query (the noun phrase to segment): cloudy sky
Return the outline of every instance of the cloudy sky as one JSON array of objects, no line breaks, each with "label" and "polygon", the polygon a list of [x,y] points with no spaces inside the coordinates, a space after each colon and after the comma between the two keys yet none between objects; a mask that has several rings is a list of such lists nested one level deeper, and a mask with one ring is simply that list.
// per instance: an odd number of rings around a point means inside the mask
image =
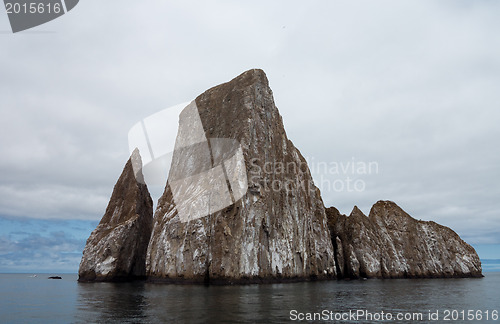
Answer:
[{"label": "cloudy sky", "polygon": [[[33,29],[12,35],[6,12],[0,9],[0,271],[63,271],[76,272],[85,241],[102,216],[115,183],[129,155],[126,133],[136,122],[160,110],[190,100],[212,86],[226,82],[249,68],[261,68],[266,72],[289,137],[310,162],[317,185],[321,188],[324,202],[348,215],[355,204],[367,214],[376,200],[393,200],[417,219],[432,220],[450,227],[476,248],[482,258],[500,258],[500,149],[500,90],[500,3],[496,1],[195,1],[108,2],[85,0],[63,17]],[[322,169],[326,162],[329,166],[376,165],[371,171]]]}]

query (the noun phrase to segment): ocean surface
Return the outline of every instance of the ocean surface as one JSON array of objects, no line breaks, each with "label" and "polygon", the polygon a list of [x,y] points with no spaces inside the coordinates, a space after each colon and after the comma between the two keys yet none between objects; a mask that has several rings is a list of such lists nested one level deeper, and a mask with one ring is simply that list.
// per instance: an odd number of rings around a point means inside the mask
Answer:
[{"label": "ocean surface", "polygon": [[151,284],[143,282],[127,283],[77,283],[77,274],[61,274],[63,280],[48,280],[48,274],[38,274],[36,278],[26,274],[0,274],[0,323],[266,323],[301,322],[316,318],[315,322],[364,323],[421,323],[444,322],[447,317],[451,323],[468,323],[485,322],[500,323],[497,315],[500,310],[500,272],[486,272],[484,278],[468,279],[416,279],[331,281],[254,285],[220,286]]}]

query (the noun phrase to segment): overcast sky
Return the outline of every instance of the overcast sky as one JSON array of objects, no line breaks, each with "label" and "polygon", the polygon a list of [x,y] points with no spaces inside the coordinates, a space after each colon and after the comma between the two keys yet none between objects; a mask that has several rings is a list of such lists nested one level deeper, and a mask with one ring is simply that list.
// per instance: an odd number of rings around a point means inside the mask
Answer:
[{"label": "overcast sky", "polygon": [[[312,164],[376,163],[377,169],[368,174],[312,170],[326,206],[335,206],[348,215],[355,204],[366,214],[377,200],[393,200],[416,219],[432,220],[452,228],[465,240],[485,251],[484,256],[500,258],[500,254],[492,252],[500,245],[500,126],[500,1],[189,1],[111,2],[84,0],[65,16],[28,31],[12,34],[6,13],[0,9],[0,223],[0,271],[13,270],[18,260],[58,260],[58,264],[31,263],[31,267],[76,271],[85,240],[102,216],[114,185],[129,155],[127,139],[128,130],[138,121],[165,108],[191,100],[210,87],[228,81],[249,68],[261,68],[266,72],[289,137]],[[348,179],[364,185],[363,190],[346,190]],[[57,257],[43,250],[57,245]],[[19,251],[33,251],[23,256]]]}]

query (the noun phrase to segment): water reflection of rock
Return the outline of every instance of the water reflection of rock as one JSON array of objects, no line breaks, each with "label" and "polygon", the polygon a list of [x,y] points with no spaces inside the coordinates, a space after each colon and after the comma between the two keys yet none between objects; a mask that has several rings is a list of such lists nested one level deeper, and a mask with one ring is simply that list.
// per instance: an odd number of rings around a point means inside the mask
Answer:
[{"label": "water reflection of rock", "polygon": [[82,283],[78,284],[78,295],[76,311],[76,322],[101,323],[132,323],[147,322],[144,310],[148,307],[145,298],[145,282],[131,282],[129,283],[92,283],[94,284]]},{"label": "water reflection of rock", "polygon": [[[325,296],[317,297],[310,287],[321,287],[314,283],[297,284],[244,285],[228,286],[220,286],[212,285],[208,286],[196,285],[164,285],[150,284],[146,286],[146,303],[150,306],[147,311],[149,319],[154,319],[154,322],[167,323],[185,322],[190,323],[234,323],[238,322],[251,323],[285,322],[289,320],[289,310],[300,305],[318,305]],[[303,289],[304,285],[310,289]]]}]

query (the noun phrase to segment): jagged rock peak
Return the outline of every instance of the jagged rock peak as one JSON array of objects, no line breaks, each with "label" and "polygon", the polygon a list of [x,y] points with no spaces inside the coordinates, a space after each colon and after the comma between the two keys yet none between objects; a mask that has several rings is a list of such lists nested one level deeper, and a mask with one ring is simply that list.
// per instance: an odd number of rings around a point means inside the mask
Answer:
[{"label": "jagged rock peak", "polygon": [[356,206],[354,206],[353,210],[351,212],[350,217],[357,216],[361,216],[366,217],[362,211]]},{"label": "jagged rock peak", "polygon": [[337,272],[345,277],[352,278],[366,277],[371,278],[406,278],[429,277],[478,277],[482,276],[481,262],[475,250],[465,242],[451,229],[433,222],[415,220],[396,204],[390,201],[378,201],[371,209],[369,216],[365,216],[355,207],[350,216],[341,215],[337,209],[332,207],[327,209],[328,221],[332,242],[337,253],[337,264],[342,266]]},{"label": "jagged rock peak", "polygon": [[142,173],[139,168],[142,164],[139,152],[136,148],[126,164],[117,182],[114,187],[112,195],[105,212],[98,226],[92,233],[86,243],[79,269],[79,281],[120,281],[144,278],[146,274],[145,263],[145,258],[152,227],[153,204],[146,185],[142,183]]},{"label": "jagged rock peak", "polygon": [[[154,226],[148,250],[147,267],[151,280],[186,281],[218,283],[305,280],[313,278],[330,278],[335,276],[333,248],[329,235],[324,207],[318,190],[314,185],[305,160],[286,135],[281,117],[276,107],[265,73],[257,68],[245,72],[228,82],[207,90],[181,112],[175,150],[165,192],[159,201],[154,218]],[[285,172],[268,170],[280,165],[296,165]]]},{"label": "jagged rock peak", "polygon": [[386,220],[396,218],[400,218],[404,219],[412,216],[409,215],[394,202],[392,201],[386,201],[380,200],[373,205],[370,211],[369,216],[371,219],[375,219],[380,218]]},{"label": "jagged rock peak", "polygon": [[135,177],[138,183],[142,183],[143,184],[145,183],[144,178],[142,171],[142,167],[143,167],[141,156],[138,148],[135,148],[132,153],[129,160],[130,160],[134,174]]}]

